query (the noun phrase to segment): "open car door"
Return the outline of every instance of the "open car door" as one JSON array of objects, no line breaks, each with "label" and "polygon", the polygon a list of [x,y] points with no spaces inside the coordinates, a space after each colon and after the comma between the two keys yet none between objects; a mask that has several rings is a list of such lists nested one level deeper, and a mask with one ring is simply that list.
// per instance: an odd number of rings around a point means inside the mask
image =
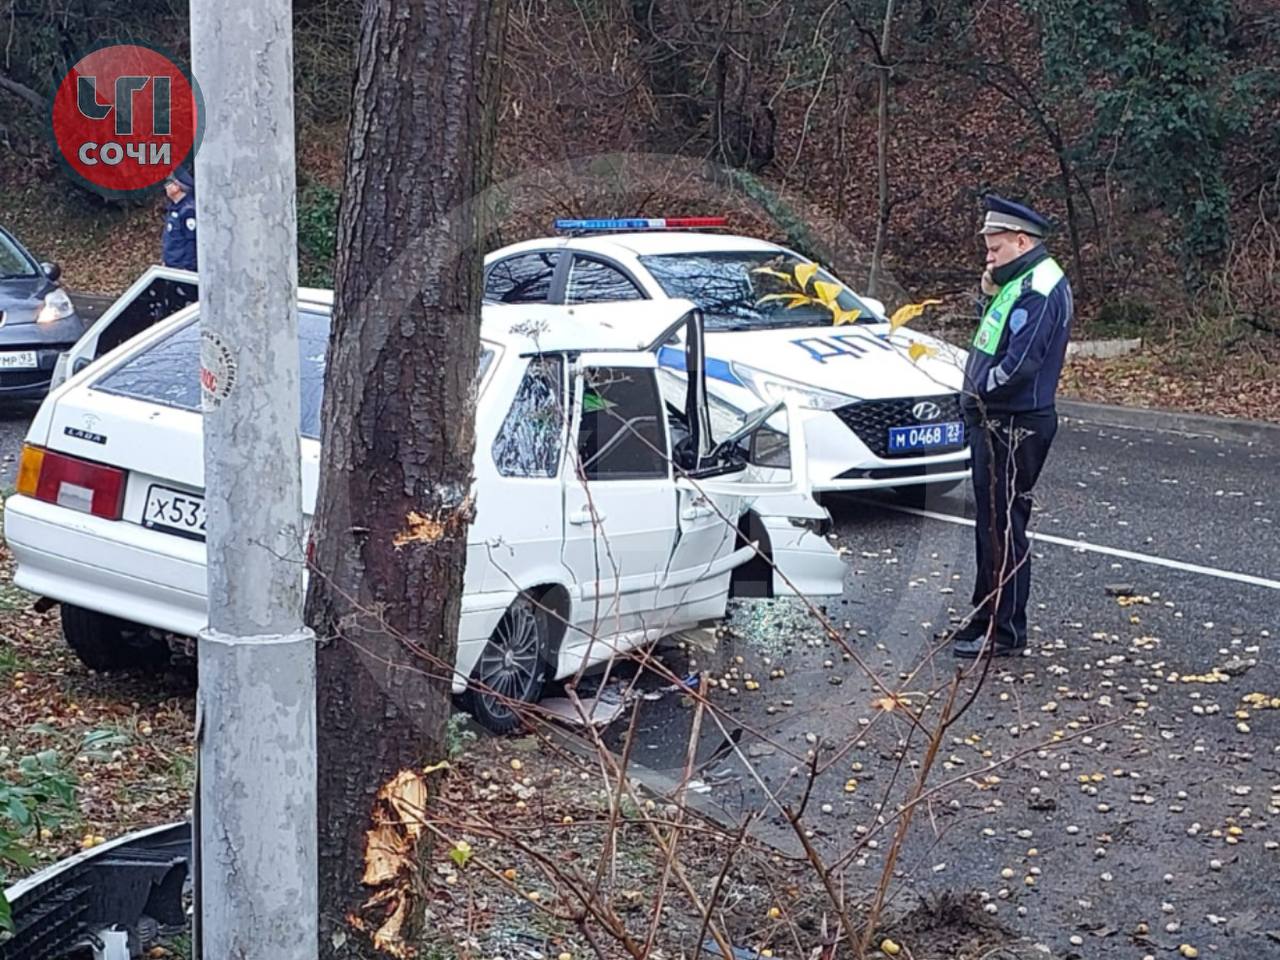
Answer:
[{"label": "open car door", "polygon": [[[686,325],[654,348],[668,353],[660,374],[671,420],[676,481],[680,497],[682,542],[676,548],[692,557],[712,547],[717,558],[727,553],[726,532],[737,533],[733,590],[737,596],[773,596],[800,593],[810,596],[841,595],[848,567],[826,536],[831,524],[830,513],[815,501],[809,482],[806,439],[801,408],[782,400],[746,413],[706,390],[706,368],[700,316],[690,316]],[[684,372],[671,370],[670,352],[682,351]],[[738,524],[737,530],[727,531],[730,519]],[[710,585],[700,577],[699,590]],[[750,556],[739,560],[744,549]]]},{"label": "open car door", "polygon": [[198,278],[196,273],[160,266],[151,266],[84,332],[71,350],[59,357],[52,379],[51,390],[111,350],[198,299]]},{"label": "open car door", "polygon": [[[679,349],[683,354],[684,376],[663,370],[663,392],[672,416],[674,468],[678,486],[705,494],[717,493],[742,497],[810,495],[806,444],[799,408],[782,400],[745,413],[712,396],[707,389],[703,318],[700,310],[692,309],[650,346],[655,352]],[[683,397],[675,395],[681,382]],[[682,410],[674,410],[683,399]]]}]

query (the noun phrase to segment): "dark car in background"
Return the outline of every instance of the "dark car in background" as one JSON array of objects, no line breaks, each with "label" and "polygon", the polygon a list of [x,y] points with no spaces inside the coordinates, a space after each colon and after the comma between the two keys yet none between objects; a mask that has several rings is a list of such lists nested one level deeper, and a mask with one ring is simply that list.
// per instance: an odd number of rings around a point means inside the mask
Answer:
[{"label": "dark car in background", "polygon": [[47,392],[59,356],[72,347],[84,331],[85,326],[68,295],[58,282],[61,272],[57,263],[41,263],[9,232],[0,226],[0,401],[15,398],[40,398]]}]

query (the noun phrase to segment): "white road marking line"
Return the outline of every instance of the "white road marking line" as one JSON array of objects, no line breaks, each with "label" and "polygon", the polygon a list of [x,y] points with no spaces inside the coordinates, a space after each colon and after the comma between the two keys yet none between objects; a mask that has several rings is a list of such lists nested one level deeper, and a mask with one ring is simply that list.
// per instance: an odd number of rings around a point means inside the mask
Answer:
[{"label": "white road marking line", "polygon": [[[1091,552],[1213,577],[1280,591],[1280,581],[1185,562],[1067,538],[1034,532],[1028,532],[1029,539],[1070,547],[1080,551]],[[975,521],[961,516],[916,508],[889,504],[876,504],[899,512],[970,527],[975,527]]]}]

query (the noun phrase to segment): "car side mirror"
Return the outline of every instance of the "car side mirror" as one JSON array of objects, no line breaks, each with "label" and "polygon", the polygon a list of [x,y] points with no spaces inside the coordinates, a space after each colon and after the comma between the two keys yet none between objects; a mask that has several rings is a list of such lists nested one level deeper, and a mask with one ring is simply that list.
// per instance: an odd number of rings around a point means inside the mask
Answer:
[{"label": "car side mirror", "polygon": [[863,302],[877,314],[881,316],[886,316],[886,307],[883,301],[869,297],[863,297]]},{"label": "car side mirror", "polygon": [[77,374],[92,362],[90,358],[82,356],[82,357],[77,358],[72,367],[72,375]]},{"label": "car side mirror", "polygon": [[57,282],[61,276],[62,271],[60,265],[55,262],[43,262],[40,266],[47,278],[52,282]]}]

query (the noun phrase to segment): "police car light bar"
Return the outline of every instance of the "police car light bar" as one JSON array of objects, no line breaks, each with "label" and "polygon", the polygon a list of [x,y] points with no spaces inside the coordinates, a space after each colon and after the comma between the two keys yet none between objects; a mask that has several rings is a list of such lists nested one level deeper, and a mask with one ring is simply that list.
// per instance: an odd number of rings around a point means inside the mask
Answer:
[{"label": "police car light bar", "polygon": [[669,217],[665,218],[612,218],[556,219],[555,226],[556,231],[632,231],[722,227],[727,226],[727,219],[723,217]]}]

